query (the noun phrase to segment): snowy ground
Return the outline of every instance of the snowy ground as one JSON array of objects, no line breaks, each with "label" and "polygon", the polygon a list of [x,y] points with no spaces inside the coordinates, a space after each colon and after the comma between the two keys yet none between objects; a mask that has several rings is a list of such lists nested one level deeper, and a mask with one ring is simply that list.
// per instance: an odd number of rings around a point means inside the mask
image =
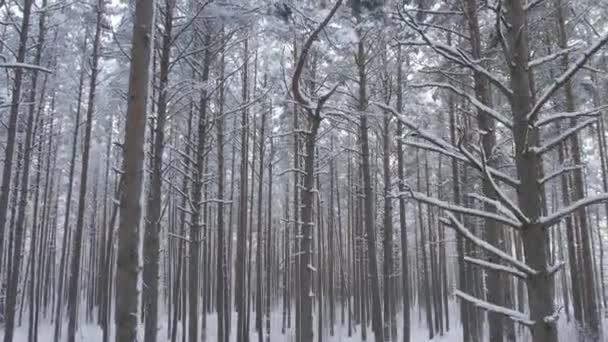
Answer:
[{"label": "snowy ground", "polygon": [[[437,336],[429,341],[425,321],[419,321],[418,312],[412,312],[411,317],[413,326],[411,341],[416,342],[426,341],[443,342],[461,342],[462,338],[460,326],[456,324],[458,322],[457,313],[451,316],[451,330],[442,336]],[[270,342],[294,342],[293,330],[287,331],[285,335],[281,334],[281,312],[272,313],[271,328],[272,332]],[[353,330],[353,335],[349,338],[347,334],[347,327],[337,325],[335,329],[335,334],[331,338],[326,331],[323,342],[355,342],[362,341],[359,327]],[[96,324],[82,324],[77,334],[77,342],[96,342],[102,340],[102,331]],[[574,342],[578,340],[574,326],[566,321],[564,316],[558,322],[560,341],[565,342]],[[39,329],[39,342],[52,342],[53,332],[53,327],[50,322],[44,322]],[[216,341],[217,316],[210,314],[207,318],[207,341]],[[166,316],[160,318],[158,341],[169,341],[167,333],[167,321]],[[27,324],[25,320],[22,326],[16,329],[14,342],[27,342]],[[525,342],[530,341],[525,329],[521,329],[518,338],[518,342]],[[367,341],[373,342],[374,340],[370,327],[368,330]],[[257,333],[252,329],[251,334],[251,341],[257,341]],[[604,320],[604,331],[608,331],[608,320]],[[181,342],[181,332],[178,327],[177,340]],[[236,334],[234,331],[231,335],[231,341],[236,341]],[[401,317],[397,317],[398,326],[402,322]],[[236,314],[233,318],[233,329],[236,322]],[[67,326],[67,319],[64,328],[64,339]],[[255,329],[253,320],[250,328]],[[3,330],[0,328],[0,336],[3,336]],[[143,327],[139,330],[144,332]],[[402,340],[400,335],[398,341]]]},{"label": "snowy ground", "polygon": [[[353,328],[353,335],[349,338],[347,332],[347,326],[335,326],[335,334],[331,338],[328,333],[324,334],[323,342],[351,342],[362,341],[359,327]],[[272,314],[271,327],[272,332],[270,341],[275,342],[288,342],[295,341],[293,329],[287,331],[285,335],[281,334],[281,312]],[[76,340],[79,342],[96,342],[102,340],[102,331],[96,324],[82,324],[78,332]],[[39,342],[51,342],[54,329],[50,322],[44,322],[39,329]],[[217,315],[209,315],[207,318],[207,341],[216,341]],[[428,332],[422,324],[419,327],[416,322],[413,322],[415,326],[412,330],[412,341],[428,341]],[[432,341],[443,342],[450,342],[461,341],[461,337],[459,329],[453,329],[443,337],[437,337]],[[16,329],[14,342],[27,342],[27,322],[24,321],[22,326]],[[158,341],[169,341],[166,328],[167,319],[164,316],[160,321]],[[367,341],[373,342],[374,340],[370,327],[367,331]],[[257,334],[253,329],[251,332],[251,341],[257,341]],[[236,332],[231,333],[231,341],[236,341]],[[178,327],[177,340],[181,342],[181,332]],[[63,330],[65,339],[65,332],[67,328],[67,319]],[[236,315],[233,316],[233,328],[236,321]],[[3,330],[0,329],[0,336],[3,336]],[[254,329],[254,322],[252,321],[251,328]],[[143,335],[143,325],[140,330]],[[402,321],[398,319],[398,324]]]}]

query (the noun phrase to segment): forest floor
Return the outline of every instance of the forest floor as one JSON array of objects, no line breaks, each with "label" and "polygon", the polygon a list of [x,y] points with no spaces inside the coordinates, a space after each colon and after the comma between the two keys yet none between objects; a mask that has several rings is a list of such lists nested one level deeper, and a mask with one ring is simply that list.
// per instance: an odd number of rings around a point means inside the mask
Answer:
[{"label": "forest floor", "polygon": [[[462,335],[456,311],[451,317],[451,329],[442,335],[438,334],[431,341],[429,337],[423,315],[419,315],[417,311],[412,311],[411,315],[412,323],[411,341],[416,342],[424,341],[445,342],[462,342]],[[352,336],[348,337],[347,326],[340,325],[340,316],[339,311],[336,316],[337,324],[335,328],[334,336],[329,336],[328,329],[324,328],[323,342],[357,342],[362,341],[360,326],[353,328]],[[276,312],[271,315],[271,331],[270,342],[295,342],[294,329],[288,329],[285,334],[281,334],[281,327],[282,317],[281,312]],[[102,342],[102,329],[96,324],[93,322],[81,324],[76,340],[80,342]],[[558,324],[560,341],[574,342],[578,341],[573,324],[562,317]],[[54,330],[52,323],[45,321],[39,326],[39,342],[51,342]],[[214,313],[207,316],[207,324],[206,341],[216,341],[217,317]],[[16,329],[14,342],[27,342],[28,324],[25,319],[21,325]],[[167,316],[160,318],[158,341],[169,341],[167,329]],[[518,342],[529,342],[529,334],[523,329],[518,329]],[[258,337],[254,327],[254,314],[252,313],[251,321],[250,341],[257,341]],[[237,319],[234,313],[231,341],[236,341],[235,323]],[[401,334],[401,316],[396,320],[399,328],[397,341],[402,341]],[[370,326],[367,330],[367,342],[373,342],[374,338]],[[181,342],[181,323],[178,322],[177,341]],[[604,319],[604,331],[608,333],[608,319]],[[65,332],[67,328],[67,319],[63,328],[63,338],[65,338]],[[143,325],[139,330],[143,335]],[[3,335],[3,329],[0,329],[0,336]],[[323,324],[327,324],[328,320],[324,319]]]},{"label": "forest floor", "polygon": [[[355,342],[362,341],[360,326],[353,327],[352,337],[348,337],[348,333],[347,326],[341,326],[339,323],[339,312],[336,318],[338,322],[335,328],[335,332],[332,338],[327,330],[323,337],[323,342]],[[272,332],[270,338],[270,342],[288,342],[295,341],[294,333],[294,329],[288,329],[285,334],[281,333],[282,314],[280,312],[272,313],[271,328]],[[81,342],[102,342],[102,329],[96,324],[92,322],[82,324],[77,332],[76,341]],[[413,321],[412,334],[412,341],[428,341],[428,332],[423,322],[418,323],[417,316],[412,316]],[[46,321],[41,323],[39,330],[39,342],[52,342],[54,333],[54,327],[51,322]],[[217,316],[214,314],[207,315],[207,341],[216,341]],[[461,341],[460,329],[452,329],[443,336],[438,336],[431,341],[444,342],[454,342]],[[14,342],[27,342],[28,328],[28,323],[25,319],[20,327],[16,327]],[[158,341],[169,341],[167,329],[167,317],[165,316],[160,318]],[[257,341],[258,337],[254,325],[255,315],[252,313],[251,321],[250,341]],[[236,336],[235,325],[237,320],[236,313],[233,316],[233,324],[231,336],[231,341],[236,341]],[[374,342],[373,334],[370,326],[367,329],[367,342]],[[181,342],[181,323],[178,322],[177,341]],[[65,320],[63,330],[63,338],[65,338],[67,327],[67,320]],[[402,321],[399,316],[397,321],[399,325]],[[139,331],[143,335],[143,324]],[[0,336],[3,336],[3,329],[0,329]],[[323,324],[327,324],[328,320],[324,320]],[[315,330],[315,339],[317,339],[316,334]],[[398,332],[401,333],[401,327]]]}]

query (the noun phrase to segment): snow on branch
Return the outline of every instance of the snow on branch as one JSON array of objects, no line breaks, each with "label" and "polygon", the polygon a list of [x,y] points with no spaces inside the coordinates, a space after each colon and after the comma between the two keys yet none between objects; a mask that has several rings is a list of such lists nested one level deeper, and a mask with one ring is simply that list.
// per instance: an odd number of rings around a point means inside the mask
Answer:
[{"label": "snow on branch", "polygon": [[536,127],[540,127],[548,124],[558,120],[569,119],[575,119],[581,117],[595,117],[599,116],[600,112],[608,107],[608,105],[605,105],[586,110],[574,112],[564,112],[554,113],[543,117],[537,120],[532,124]]},{"label": "snow on branch", "polygon": [[420,137],[429,142],[447,151],[454,150],[454,147],[443,139],[432,133],[419,127],[417,124],[410,120],[404,115],[393,108],[383,103],[379,102],[372,101],[372,104],[380,108],[389,112],[394,116],[407,127],[415,131]]},{"label": "snow on branch", "polygon": [[486,114],[490,116],[510,129],[514,128],[513,127],[513,123],[499,112],[496,110],[484,104],[475,97],[467,93],[463,90],[456,87],[448,83],[436,82],[428,82],[430,83],[418,84],[410,84],[409,86],[416,88],[425,87],[436,87],[450,90],[455,93],[466,99],[474,106]]},{"label": "snow on branch", "polygon": [[[371,103],[376,106],[391,113],[396,118],[408,128],[416,132],[416,135],[422,139],[433,145],[427,145],[414,142],[405,142],[409,145],[441,153],[464,162],[469,162],[473,168],[474,167],[481,171],[483,170],[481,162],[477,160],[469,160],[450,143],[430,132],[421,128],[415,123],[407,118],[406,116],[395,109],[383,103],[371,101]],[[490,173],[501,181],[510,186],[515,187],[519,185],[520,181],[495,169],[488,167]]]},{"label": "snow on branch", "polygon": [[548,266],[546,271],[548,275],[553,275],[563,267],[565,266],[565,261],[562,260],[557,262],[554,265]]},{"label": "snow on branch", "polygon": [[306,174],[305,170],[298,168],[288,168],[290,169],[286,169],[279,172],[277,176],[281,176],[287,173],[299,173],[303,175],[307,175]]},{"label": "snow on branch", "polygon": [[[465,215],[472,216],[495,221],[515,228],[521,228],[521,223],[505,216],[494,213],[453,204],[436,198],[427,196],[419,192],[410,191],[409,194],[416,200],[448,211]],[[403,195],[408,194],[408,193],[404,193]]]},{"label": "snow on branch", "polygon": [[322,107],[337,88],[337,86],[333,87],[330,91],[319,99],[316,107],[313,111],[311,101],[305,96],[303,94],[300,89],[300,80],[306,63],[306,59],[314,41],[318,38],[319,35],[329,23],[341,5],[343,0],[337,0],[336,2],[328,14],[320,24],[316,28],[307,39],[302,47],[302,49],[293,74],[291,87],[294,98],[300,105],[304,107],[310,116],[314,116],[320,119],[320,114]]},{"label": "snow on branch", "polygon": [[16,69],[19,68],[26,69],[48,73],[52,73],[52,70],[49,69],[38,65],[29,64],[25,63],[20,63],[14,62],[16,63],[0,63],[0,68]]},{"label": "snow on branch", "polygon": [[554,60],[565,54],[567,54],[577,49],[574,45],[565,49],[561,49],[551,54],[531,60],[528,63],[528,68],[530,69],[539,66],[543,64]]},{"label": "snow on branch", "polygon": [[511,255],[501,250],[484,240],[477,237],[469,230],[450,212],[446,212],[447,218],[440,218],[441,222],[454,229],[465,238],[470,241],[475,245],[488,252],[497,256],[510,264],[522,272],[528,275],[536,275],[538,272],[523,262],[517,259]]},{"label": "snow on branch", "polygon": [[524,273],[512,267],[505,266],[500,264],[479,259],[466,256],[464,258],[465,261],[478,266],[488,269],[496,271],[505,272],[515,276],[523,279],[527,279],[527,275]]},{"label": "snow on branch", "polygon": [[488,302],[467,294],[457,289],[454,294],[461,299],[466,301],[481,309],[504,315],[516,322],[520,323],[527,326],[532,326],[536,323],[526,315],[516,310],[511,309]]},{"label": "snow on branch", "polygon": [[571,214],[579,209],[595,204],[608,201],[608,193],[603,193],[598,195],[584,198],[574,202],[568,206],[563,208],[562,209],[547,216],[540,217],[538,222],[546,227],[551,226],[559,222],[563,218]]},{"label": "snow on branch", "polygon": [[176,238],[180,240],[182,240],[186,242],[191,242],[190,238],[188,237],[173,233],[169,232],[168,235],[168,237]]},{"label": "snow on branch", "polygon": [[563,308],[563,306],[561,306],[556,310],[555,310],[553,314],[550,315],[543,318],[543,321],[548,324],[554,323],[558,321],[560,313]]},{"label": "snow on branch", "polygon": [[[488,170],[487,160],[483,148],[481,148],[482,160],[481,162],[482,166],[482,171],[485,177],[489,182],[497,196],[497,198],[520,222],[525,223],[529,223],[530,221],[528,217],[524,214],[516,204],[511,201],[508,197],[496,183],[490,172]],[[459,143],[459,147],[463,154],[469,159],[474,160],[474,156],[463,147],[461,143]]]},{"label": "snow on branch", "polygon": [[561,167],[549,174],[539,180],[538,183],[542,185],[543,184],[551,180],[552,179],[557,177],[565,173],[573,171],[582,169],[583,165],[575,165],[573,166],[563,166]]},{"label": "snow on branch", "polygon": [[545,0],[532,0],[525,4],[524,6],[524,10],[527,11],[531,10],[536,7],[544,1]]},{"label": "snow on branch", "polygon": [[591,58],[596,52],[608,42],[608,32],[606,32],[593,44],[586,50],[583,53],[567,70],[554,80],[553,84],[544,91],[542,93],[526,117],[529,122],[535,119],[542,108],[556,92],[578,72]]},{"label": "snow on branch", "polygon": [[221,116],[225,117],[229,116],[234,113],[240,112],[254,105],[267,97],[271,90],[270,86],[265,92],[253,99],[241,104],[235,108],[229,111],[225,111]]},{"label": "snow on branch", "polygon": [[568,129],[560,134],[556,137],[552,139],[544,145],[532,148],[532,150],[539,154],[547,152],[558,145],[565,140],[587,126],[591,125],[596,122],[596,118],[592,118],[576,125]]},{"label": "snow on branch", "polygon": [[494,199],[489,198],[477,193],[469,193],[465,195],[471,198],[475,199],[483,203],[488,204],[494,207],[500,212],[510,217],[514,220],[518,220],[517,219],[513,214],[513,213],[506,208],[498,201]]},{"label": "snow on branch", "polygon": [[419,8],[414,8],[410,9],[404,10],[406,12],[414,12],[427,14],[436,15],[464,15],[464,12],[460,11],[444,10],[431,10]]},{"label": "snow on branch", "polygon": [[[440,153],[466,163],[474,167],[479,169],[479,164],[471,161],[460,153],[456,151],[448,151],[439,147],[414,141],[404,141],[404,143],[410,146],[435,152]],[[519,181],[508,175],[500,171],[488,166],[487,168],[490,173],[497,179],[501,181],[510,186],[515,187],[519,184]]]},{"label": "snow on branch", "polygon": [[404,23],[417,32],[430,48],[443,57],[455,63],[472,70],[484,76],[502,92],[506,97],[511,98],[513,94],[512,90],[496,75],[492,73],[481,65],[480,61],[474,59],[461,49],[435,40],[428,36],[425,31],[409,13],[401,11],[399,11],[398,14]]}]

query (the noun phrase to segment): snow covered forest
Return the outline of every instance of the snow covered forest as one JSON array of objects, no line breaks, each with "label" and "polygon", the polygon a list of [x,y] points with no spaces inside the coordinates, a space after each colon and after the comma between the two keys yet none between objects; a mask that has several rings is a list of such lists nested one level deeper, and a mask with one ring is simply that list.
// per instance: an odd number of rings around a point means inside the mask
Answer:
[{"label": "snow covered forest", "polygon": [[608,0],[0,0],[0,334],[5,342],[252,342],[419,342],[535,342],[608,342],[608,304],[605,245],[608,241],[608,25]]}]

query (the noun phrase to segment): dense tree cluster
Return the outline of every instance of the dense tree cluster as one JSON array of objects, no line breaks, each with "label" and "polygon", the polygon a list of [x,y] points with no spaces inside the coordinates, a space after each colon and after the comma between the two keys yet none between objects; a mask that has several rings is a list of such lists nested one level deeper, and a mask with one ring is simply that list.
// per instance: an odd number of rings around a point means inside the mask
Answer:
[{"label": "dense tree cluster", "polygon": [[[250,341],[415,341],[414,336],[454,336],[463,341],[603,341],[607,303],[604,247],[608,232],[608,167],[605,118],[606,67],[608,28],[603,21],[608,3],[602,0],[416,0],[308,0],[304,1],[230,0],[139,0],[132,2],[41,0],[0,0],[0,147],[2,169],[0,187],[0,321],[5,342],[26,336],[28,341]],[[90,326],[99,326],[100,336],[87,336]],[[40,332],[50,325],[51,335]]]}]

